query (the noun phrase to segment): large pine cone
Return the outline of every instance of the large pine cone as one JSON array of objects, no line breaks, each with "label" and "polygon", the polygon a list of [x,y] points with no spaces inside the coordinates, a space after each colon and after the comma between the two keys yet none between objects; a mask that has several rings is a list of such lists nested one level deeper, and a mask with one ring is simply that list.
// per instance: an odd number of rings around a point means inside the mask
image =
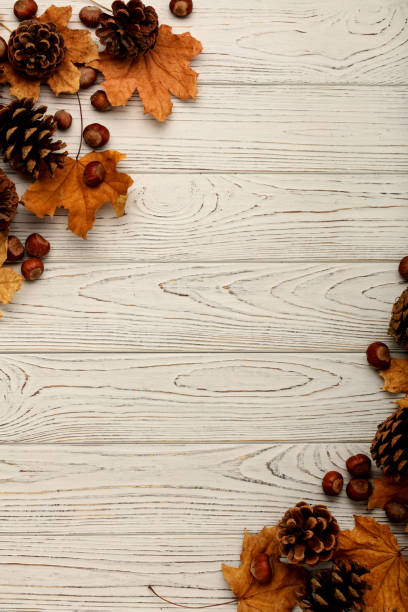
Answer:
[{"label": "large pine cone", "polygon": [[2,232],[7,231],[12,220],[16,212],[19,200],[16,190],[15,185],[0,168],[0,231]]},{"label": "large pine cone", "polygon": [[375,437],[371,446],[371,454],[378,467],[387,475],[392,476],[397,480],[404,476],[408,475],[408,408],[399,408],[379,426]]},{"label": "large pine cone", "polygon": [[34,100],[27,99],[15,100],[0,110],[0,147],[5,159],[15,171],[37,179],[42,171],[48,171],[51,176],[55,169],[63,167],[67,153],[59,153],[58,151],[66,146],[61,140],[53,142],[52,137],[58,127],[52,115],[43,116],[47,109],[46,105],[34,108]]},{"label": "large pine cone", "polygon": [[396,342],[406,348],[408,348],[408,288],[401,295],[393,306],[391,319],[389,325],[388,334],[394,337]]},{"label": "large pine cone", "polygon": [[36,20],[27,20],[22,22],[18,28],[11,34],[8,45],[8,53],[9,61],[16,70],[22,73],[27,77],[33,79],[41,79],[50,76],[63,61],[66,49],[64,44],[64,40],[54,23],[50,22],[42,23]]},{"label": "large pine cone", "polygon": [[311,577],[307,587],[306,592],[298,603],[302,609],[311,612],[344,612],[355,611],[359,612],[363,610],[365,605],[363,599],[367,587],[366,582],[360,578],[369,571],[366,567],[352,561],[348,562],[340,561],[333,564],[331,569],[319,571],[316,575]]},{"label": "large pine cone", "polygon": [[281,554],[287,557],[290,563],[313,566],[322,561],[330,561],[337,547],[337,535],[339,531],[338,523],[326,506],[322,505],[311,506],[303,500],[287,511],[278,525],[277,535],[280,542]]},{"label": "large pine cone", "polygon": [[112,3],[112,9],[113,15],[103,13],[99,19],[100,24],[96,31],[96,33],[109,55],[122,59],[128,57],[135,58],[144,54],[156,45],[158,34],[158,17],[155,9],[151,6],[145,6],[143,2],[139,0],[131,0],[127,3],[117,0]]}]

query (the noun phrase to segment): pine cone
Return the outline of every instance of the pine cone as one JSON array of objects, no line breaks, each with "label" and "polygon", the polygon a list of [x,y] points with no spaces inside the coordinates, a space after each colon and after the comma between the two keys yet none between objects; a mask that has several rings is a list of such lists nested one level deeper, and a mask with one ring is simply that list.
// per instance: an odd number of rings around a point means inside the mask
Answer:
[{"label": "pine cone", "polygon": [[396,342],[406,348],[408,348],[408,289],[405,289],[401,295],[395,303],[393,307],[388,332],[389,335],[394,337]]},{"label": "pine cone", "polygon": [[106,46],[106,50],[108,54],[117,58],[122,59],[128,57],[136,58],[143,55],[152,48],[156,43],[158,35],[158,17],[154,8],[150,6],[145,6],[141,0],[131,0],[127,3],[117,0],[112,3],[112,9],[113,15],[103,13],[99,19],[99,26],[96,31],[101,43]]},{"label": "pine cone", "polygon": [[363,610],[365,604],[363,600],[364,593],[367,587],[366,582],[360,578],[369,572],[368,568],[352,561],[348,562],[340,561],[333,564],[333,568],[326,570],[322,570],[310,578],[306,591],[298,603],[302,609],[311,612],[344,612],[355,611],[359,612]]},{"label": "pine cone", "polygon": [[63,167],[67,153],[58,153],[58,151],[66,146],[61,140],[53,142],[51,138],[58,127],[52,115],[43,116],[47,109],[46,105],[34,108],[34,100],[27,99],[15,100],[0,110],[0,147],[5,159],[15,171],[37,179],[42,171],[48,170],[51,176],[55,169]]},{"label": "pine cone", "polygon": [[387,475],[393,476],[397,480],[404,476],[408,475],[408,408],[399,408],[379,426],[375,437],[371,446],[371,454],[378,467]]},{"label": "pine cone", "polygon": [[337,546],[337,535],[339,531],[338,523],[326,506],[322,505],[311,506],[303,500],[287,511],[278,525],[277,535],[280,541],[281,554],[287,557],[290,563],[313,566],[322,561],[328,561],[332,558]]},{"label": "pine cone", "polygon": [[15,185],[4,172],[0,168],[0,231],[2,232],[7,231],[12,220],[16,212],[19,199],[16,190]]},{"label": "pine cone", "polygon": [[66,50],[64,43],[64,39],[54,23],[50,22],[42,23],[36,20],[25,20],[19,26],[11,35],[8,44],[8,55],[11,65],[18,71],[22,73],[27,77],[33,79],[41,79],[50,76],[63,61]]}]

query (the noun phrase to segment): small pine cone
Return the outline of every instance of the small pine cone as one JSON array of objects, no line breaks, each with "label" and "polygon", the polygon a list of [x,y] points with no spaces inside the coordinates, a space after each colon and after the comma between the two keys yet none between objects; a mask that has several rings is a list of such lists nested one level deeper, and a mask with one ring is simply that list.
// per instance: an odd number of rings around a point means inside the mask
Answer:
[{"label": "small pine cone", "polygon": [[367,586],[366,582],[361,577],[369,572],[368,568],[353,561],[339,561],[334,563],[331,569],[321,571],[311,577],[307,586],[305,593],[301,595],[302,599],[298,601],[299,606],[304,610],[310,612],[344,612],[355,611],[360,612],[364,609],[365,603],[363,599]]},{"label": "small pine cone", "polygon": [[109,55],[121,59],[128,57],[136,58],[143,55],[152,48],[156,43],[158,35],[158,17],[155,9],[151,6],[145,6],[143,2],[139,0],[131,0],[127,3],[117,0],[112,3],[112,9],[113,15],[103,13],[99,19],[99,25],[96,31],[101,43],[106,46],[106,50]]},{"label": "small pine cone", "polygon": [[405,289],[393,306],[391,318],[389,325],[388,334],[394,337],[396,342],[405,348],[408,348],[408,289]]},{"label": "small pine cone", "polygon": [[10,224],[16,212],[19,200],[16,190],[15,185],[4,172],[0,168],[0,232],[7,232]]},{"label": "small pine cone", "polygon": [[27,78],[34,79],[42,79],[50,76],[63,61],[66,50],[63,37],[54,23],[50,22],[42,23],[36,20],[25,20],[20,25],[11,35],[8,44],[8,54],[9,60],[13,67],[19,72],[23,73]]},{"label": "small pine cone", "polygon": [[287,511],[278,525],[277,535],[280,542],[281,554],[287,557],[290,563],[313,566],[322,561],[330,561],[337,547],[337,535],[339,531],[338,523],[326,506],[322,505],[311,506],[303,501]]},{"label": "small pine cone", "polygon": [[58,127],[53,116],[43,116],[48,107],[44,106],[34,107],[34,100],[27,99],[15,100],[0,110],[0,149],[5,159],[13,169],[21,174],[37,179],[42,171],[48,171],[52,176],[55,169],[63,167],[67,153],[59,153],[58,151],[66,146],[61,140],[53,142],[52,137]]},{"label": "small pine cone", "polygon": [[399,408],[379,426],[375,437],[371,446],[371,454],[378,467],[387,475],[392,476],[397,480],[408,475],[408,408]]}]

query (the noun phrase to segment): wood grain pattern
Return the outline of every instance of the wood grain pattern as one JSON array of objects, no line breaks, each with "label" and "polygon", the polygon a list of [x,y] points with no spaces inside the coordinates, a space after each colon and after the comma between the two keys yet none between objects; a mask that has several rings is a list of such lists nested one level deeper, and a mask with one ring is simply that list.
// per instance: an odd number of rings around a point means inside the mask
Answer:
[{"label": "wood grain pattern", "polygon": [[[66,231],[66,214],[63,210],[53,219],[40,220],[21,206],[13,224],[13,231],[22,238],[37,230],[52,237],[52,252],[46,261],[133,261],[137,262],[190,261],[253,261],[344,260],[399,260],[406,250],[406,220],[408,216],[408,180],[401,176],[355,175],[340,176],[314,175],[185,175],[175,174],[149,175],[135,175],[135,184],[129,197],[125,216],[117,220],[111,206],[104,206],[97,214],[97,221],[86,242]],[[361,240],[362,227],[365,235]],[[20,181],[21,193],[24,184]]]},{"label": "wood grain pattern", "polygon": [[246,262],[226,264],[59,264],[49,265],[41,279],[33,284],[26,283],[16,295],[13,304],[1,308],[5,315],[0,346],[2,351],[36,352],[40,346],[42,351],[181,351],[298,351],[365,350],[370,339],[386,340],[389,317],[394,300],[404,288],[394,264],[339,264],[251,264]]},{"label": "wood grain pattern", "polygon": [[99,354],[95,355],[5,355],[0,358],[0,443],[33,443],[168,442],[241,441],[358,440],[372,438],[376,424],[384,420],[394,408],[395,397],[380,390],[382,382],[376,373],[367,366],[365,355],[333,354],[269,354],[259,355],[238,353],[224,356],[218,354],[170,355],[151,356]]}]

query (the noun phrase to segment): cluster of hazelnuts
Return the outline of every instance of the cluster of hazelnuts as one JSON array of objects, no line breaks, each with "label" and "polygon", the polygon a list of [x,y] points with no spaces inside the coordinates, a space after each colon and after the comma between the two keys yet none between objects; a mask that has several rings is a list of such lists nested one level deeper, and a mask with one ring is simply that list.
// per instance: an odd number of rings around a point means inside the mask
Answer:
[{"label": "cluster of hazelnuts", "polygon": [[18,237],[13,235],[8,237],[7,262],[16,262],[22,260],[25,252],[31,257],[23,262],[21,266],[21,272],[25,279],[31,281],[39,279],[44,270],[44,266],[42,260],[50,251],[50,243],[44,237],[37,233],[33,233],[26,240],[25,245],[20,241]]}]

